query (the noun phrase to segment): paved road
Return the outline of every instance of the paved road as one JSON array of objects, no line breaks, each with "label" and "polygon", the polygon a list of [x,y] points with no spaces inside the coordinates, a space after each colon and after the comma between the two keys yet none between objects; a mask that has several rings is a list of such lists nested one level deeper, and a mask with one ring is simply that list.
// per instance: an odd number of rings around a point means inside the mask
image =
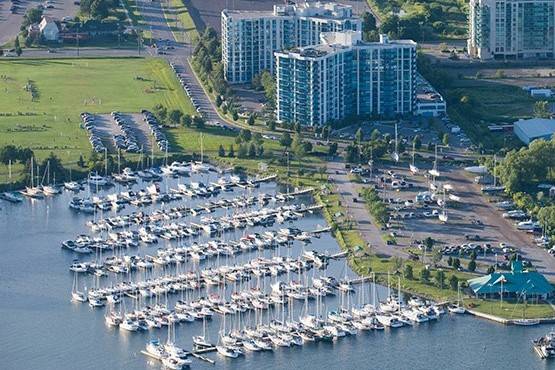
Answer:
[{"label": "paved road", "polygon": [[341,202],[347,213],[346,217],[355,221],[358,229],[366,242],[371,248],[372,252],[385,256],[390,256],[407,257],[407,254],[401,249],[394,246],[388,246],[383,240],[379,228],[374,224],[370,215],[364,203],[358,202],[354,203],[353,198],[358,198],[358,194],[362,189],[362,185],[351,182],[345,169],[342,161],[336,160],[334,161],[329,161],[327,165],[327,174],[340,196]]},{"label": "paved road", "polygon": [[170,45],[176,49],[162,50],[167,54],[157,55],[157,48],[147,47],[146,52],[154,56],[162,57],[172,64],[180,79],[186,83],[191,93],[191,97],[198,105],[208,123],[212,123],[219,122],[223,124],[231,126],[227,121],[220,117],[216,110],[214,105],[206,95],[202,86],[196,78],[188,62],[188,58],[192,55],[192,45],[188,42],[178,42],[175,36],[167,22],[160,2],[153,2],[146,0],[139,0],[138,2],[143,18],[148,25],[144,28],[151,30],[153,39],[160,45],[164,44]]}]

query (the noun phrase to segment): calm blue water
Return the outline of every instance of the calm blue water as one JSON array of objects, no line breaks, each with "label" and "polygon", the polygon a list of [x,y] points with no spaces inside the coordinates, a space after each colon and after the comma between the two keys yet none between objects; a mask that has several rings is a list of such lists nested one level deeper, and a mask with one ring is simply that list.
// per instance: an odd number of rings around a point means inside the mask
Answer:
[{"label": "calm blue water", "polygon": [[[72,195],[66,193],[55,198],[32,202],[27,200],[21,205],[1,204],[0,223],[0,369],[161,369],[161,364],[146,358],[140,352],[150,338],[166,339],[166,329],[158,329],[143,333],[128,333],[108,328],[104,322],[104,310],[91,310],[88,305],[69,303],[72,280],[68,267],[75,255],[60,249],[60,242],[82,233],[91,233],[84,223],[93,216],[76,215],[68,209],[67,204]],[[508,369],[555,368],[555,362],[542,361],[532,351],[529,341],[551,330],[549,326],[529,328],[509,327],[465,316],[452,316],[446,315],[437,322],[390,331],[364,333],[332,343],[321,343],[263,353],[248,354],[243,358],[233,360],[223,359],[215,354],[207,355],[217,361],[215,367],[229,369],[293,369],[303,367],[307,369],[435,369],[439,368],[456,369]],[[202,322],[178,325],[176,332],[178,344],[186,348],[191,348],[191,337],[202,332]],[[324,235],[307,248],[332,251],[338,251],[337,243],[328,235]],[[324,222],[320,215],[315,214],[296,222],[294,226],[311,231]],[[338,277],[350,273],[342,261],[331,263],[328,273]],[[280,249],[282,255],[297,256],[302,250],[302,244],[295,244],[291,249]],[[209,325],[211,339],[215,339],[220,325],[219,319],[215,317]],[[141,246],[129,254],[154,254],[157,247]],[[192,369],[215,368],[205,362],[194,360]],[[326,307],[331,310],[337,307],[339,298],[326,298]],[[241,255],[228,263],[243,263],[256,254]],[[276,192],[276,184],[267,184],[254,191]],[[239,239],[242,233],[238,232],[225,235],[228,240]],[[81,278],[81,284],[93,285],[92,277]],[[244,189],[222,195],[232,197],[242,194]],[[387,293],[383,287],[378,291],[382,299]],[[136,209],[129,206],[122,213],[128,213]],[[178,298],[170,296],[170,305]],[[301,304],[296,302],[295,311],[300,309]],[[310,203],[310,199],[303,198],[304,203]],[[223,215],[222,210],[213,216]],[[184,200],[190,204],[198,201]],[[290,279],[299,278],[293,274]]]}]

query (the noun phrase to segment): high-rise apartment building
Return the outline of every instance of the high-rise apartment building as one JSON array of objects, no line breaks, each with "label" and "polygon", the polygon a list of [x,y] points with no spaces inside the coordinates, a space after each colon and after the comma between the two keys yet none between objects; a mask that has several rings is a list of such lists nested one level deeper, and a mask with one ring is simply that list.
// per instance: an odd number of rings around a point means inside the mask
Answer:
[{"label": "high-rise apartment building", "polygon": [[319,44],[321,32],[330,32],[348,30],[361,30],[361,20],[353,16],[352,10],[350,6],[335,3],[312,2],[295,5],[274,5],[273,11],[245,11],[223,10],[221,16],[222,28],[222,58],[226,80],[230,83],[249,83],[255,75],[263,70],[274,71],[275,63],[274,52],[295,47]]},{"label": "high-rise apartment building", "polygon": [[297,48],[286,51],[276,52],[277,118],[279,122],[297,122],[308,125],[320,125],[352,116],[365,116],[378,115],[390,117],[413,112],[415,107],[416,43],[410,40],[402,40],[390,41],[384,34],[380,38],[380,42],[363,42],[359,31],[321,33],[321,44]]},{"label": "high-rise apartment building", "polygon": [[467,42],[467,46],[470,56],[486,60],[489,59],[554,58],[555,49],[555,0],[470,0],[469,9],[469,38]]}]

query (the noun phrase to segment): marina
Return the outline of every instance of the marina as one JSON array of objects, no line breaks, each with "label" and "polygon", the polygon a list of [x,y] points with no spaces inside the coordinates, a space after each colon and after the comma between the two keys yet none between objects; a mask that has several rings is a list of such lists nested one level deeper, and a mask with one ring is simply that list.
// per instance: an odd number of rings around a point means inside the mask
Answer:
[{"label": "marina", "polygon": [[[1,212],[3,247],[6,257],[1,263],[2,270],[16,277],[2,286],[0,324],[11,338],[17,332],[39,348],[35,356],[25,357],[7,342],[0,352],[4,357],[22,364],[24,368],[37,368],[44,357],[56,347],[61,346],[60,356],[48,362],[53,368],[95,367],[101,369],[126,368],[138,369],[169,368],[241,367],[276,368],[333,366],[337,368],[364,366],[369,356],[389,368],[407,368],[412,358],[436,342],[442,349],[428,366],[444,358],[457,348],[471,348],[465,337],[484,344],[490,340],[482,332],[486,329],[501,340],[507,332],[523,328],[500,326],[464,315],[454,307],[441,307],[401,293],[395,276],[391,276],[389,287],[373,284],[372,274],[362,279],[352,273],[311,197],[310,190],[298,189],[296,193],[270,179],[253,186],[240,186],[208,196],[182,196],[169,204],[156,202],[119,210],[95,208],[92,213],[74,212],[68,206],[75,196],[87,198],[87,189],[77,193],[68,191],[41,199],[27,199],[18,203],[6,202]],[[158,187],[170,189],[195,182],[216,183],[222,175],[215,171],[205,171],[178,178],[163,176]],[[39,333],[55,335],[56,343],[38,335],[28,336],[26,320],[14,320],[15,315],[33,314],[38,309],[44,319],[37,325]],[[103,200],[122,191],[141,191],[150,185],[139,180],[125,190],[114,187],[99,190],[96,195]],[[516,364],[532,363],[538,359],[532,350],[511,361],[507,360],[507,369]],[[483,359],[460,359],[470,366]],[[535,335],[537,328],[528,328],[524,335]],[[399,350],[408,354],[401,359],[393,354]],[[29,230],[11,236],[13,228]],[[482,356],[495,356],[488,346]],[[41,261],[37,264],[27,265],[28,260]],[[176,235],[161,237],[172,230]]]}]

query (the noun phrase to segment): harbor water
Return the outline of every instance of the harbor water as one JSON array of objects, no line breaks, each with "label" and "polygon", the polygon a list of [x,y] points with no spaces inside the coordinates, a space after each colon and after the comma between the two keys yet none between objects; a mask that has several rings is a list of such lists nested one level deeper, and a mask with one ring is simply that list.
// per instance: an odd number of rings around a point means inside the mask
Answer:
[{"label": "harbor water", "polygon": [[[107,327],[104,321],[105,308],[92,309],[88,305],[70,302],[73,275],[68,269],[74,258],[89,260],[95,256],[81,257],[59,247],[62,241],[75,238],[79,234],[94,234],[85,223],[95,216],[75,213],[67,207],[74,194],[66,193],[41,200],[26,200],[20,204],[1,203],[0,215],[0,369],[12,370],[113,369],[162,369],[162,364],[147,358],[140,352],[151,338],[166,340],[167,328],[133,333]],[[532,350],[531,341],[550,330],[551,326],[522,327],[506,326],[465,315],[445,314],[438,321],[390,330],[363,332],[331,342],[309,343],[299,347],[278,348],[271,352],[249,353],[236,359],[223,358],[215,353],[205,355],[217,361],[214,365],[194,359],[191,369],[221,368],[226,369],[437,369],[532,369],[555,368],[555,362],[541,360]],[[279,252],[283,256],[297,257],[304,248],[337,253],[340,249],[328,232],[306,245],[295,241],[291,247],[263,251],[264,256],[269,257]],[[191,336],[202,334],[202,321],[181,324],[176,327],[176,343],[186,349],[192,349]],[[277,225],[267,228],[273,230],[288,226],[310,231],[326,226],[323,217],[317,211],[289,224]],[[220,197],[230,198],[262,192],[272,194],[285,189],[274,183],[264,183],[257,189],[236,189],[232,192],[222,193]],[[342,259],[330,263],[325,274],[337,277],[354,276]],[[219,260],[220,264],[242,264],[259,255],[258,250]],[[157,249],[169,244],[161,239],[160,244],[124,250],[126,254],[155,255]],[[218,314],[207,324],[210,340],[215,343],[222,324]],[[244,233],[261,232],[264,228],[257,227],[223,234],[221,240],[238,240]],[[164,207],[200,204],[212,199],[191,199],[187,197]],[[341,296],[324,298],[325,310],[338,309]],[[364,289],[366,301],[370,301],[368,285],[358,286],[358,293],[350,298],[355,304]],[[162,191],[176,186],[178,179],[166,179],[161,184]],[[81,284],[90,287],[94,284],[93,275],[82,275]],[[298,301],[293,304],[295,320],[303,309],[303,302]],[[202,176],[202,182],[216,181],[218,174],[213,173]],[[312,204],[310,196],[302,196],[292,202]],[[388,293],[386,287],[378,287],[378,297],[384,299]],[[232,211],[220,209],[210,215],[216,218]],[[168,296],[169,307],[179,299],[178,295]],[[139,209],[129,205],[120,214],[126,214]],[[160,204],[142,208],[146,213],[159,208]],[[238,317],[228,317],[226,325],[235,325]],[[108,285],[112,276],[100,279],[100,285]],[[211,266],[216,261],[202,261],[200,268]],[[302,280],[297,274],[291,273],[290,280]],[[184,270],[188,271],[199,266],[185,265]],[[146,184],[138,183],[133,189],[145,188]],[[206,235],[197,238],[199,242],[209,240]],[[242,320],[253,320],[248,314],[243,314]],[[115,192],[118,186],[99,193]],[[307,271],[308,277],[321,272]],[[186,184],[193,178],[180,179]],[[184,222],[195,220],[190,215]],[[274,281],[269,276],[264,284]],[[83,190],[78,196],[88,196]],[[184,246],[194,240],[184,240]],[[126,298],[127,306],[133,304]],[[114,214],[108,211],[104,217]],[[252,278],[247,284],[254,285]]]}]

